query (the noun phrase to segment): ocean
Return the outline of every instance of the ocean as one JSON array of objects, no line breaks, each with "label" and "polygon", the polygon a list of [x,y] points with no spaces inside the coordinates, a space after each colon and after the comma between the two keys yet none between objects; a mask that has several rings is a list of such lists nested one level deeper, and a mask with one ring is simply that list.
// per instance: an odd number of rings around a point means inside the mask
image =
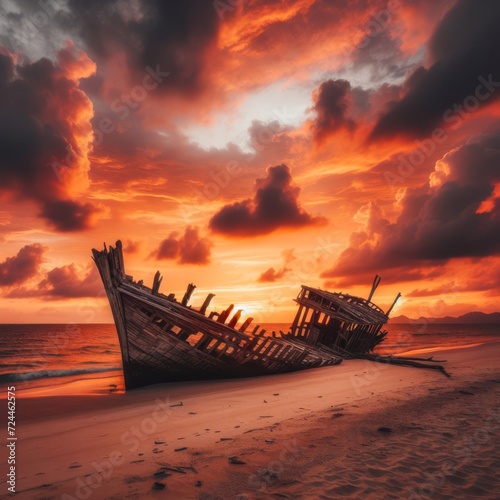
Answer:
[{"label": "ocean", "polygon": [[[124,392],[124,387],[121,366],[121,358],[115,326],[111,324],[97,324],[9,325],[0,325],[0,398],[6,398],[7,386],[15,386],[18,395],[31,396],[78,395],[102,395]],[[449,347],[467,346],[500,340],[500,325],[476,325],[416,324],[412,325],[390,324],[385,327],[389,333],[385,340],[376,351],[383,354],[399,354],[416,351],[424,352]],[[287,332],[289,324],[265,324],[261,326],[269,332],[282,330]]]}]

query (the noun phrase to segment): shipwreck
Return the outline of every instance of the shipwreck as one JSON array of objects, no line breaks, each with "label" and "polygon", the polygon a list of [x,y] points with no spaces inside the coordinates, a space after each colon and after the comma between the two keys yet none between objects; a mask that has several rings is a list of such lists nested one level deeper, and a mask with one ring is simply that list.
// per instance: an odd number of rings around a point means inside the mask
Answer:
[{"label": "shipwreck", "polygon": [[371,300],[381,278],[376,275],[369,297],[365,299],[342,293],[335,293],[302,285],[297,298],[298,309],[289,332],[270,335],[258,325],[252,327],[253,318],[248,318],[239,324],[241,311],[233,312],[234,304],[219,313],[212,311],[207,316],[207,310],[214,294],[209,294],[198,311],[189,305],[191,295],[196,287],[190,283],[181,301],[177,300],[174,294],[165,295],[159,291],[162,279],[158,271],[150,288],[126,274],[121,241],[117,241],[115,246],[99,251],[93,248],[93,259],[99,271],[110,305],[119,339],[126,390],[147,385],[166,382],[244,377],[288,372],[329,365],[336,365],[349,358],[362,358],[385,362],[437,368],[446,373],[440,365],[423,365],[412,359],[376,356],[370,353],[388,334],[382,328],[388,322],[390,312],[401,295],[397,296],[389,310],[385,312]]}]

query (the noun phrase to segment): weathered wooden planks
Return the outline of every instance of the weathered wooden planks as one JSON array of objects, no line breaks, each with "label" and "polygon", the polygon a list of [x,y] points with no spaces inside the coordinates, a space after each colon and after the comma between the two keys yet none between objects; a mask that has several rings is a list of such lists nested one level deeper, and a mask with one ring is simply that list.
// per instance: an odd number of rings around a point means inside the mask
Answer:
[{"label": "weathered wooden planks", "polygon": [[380,277],[376,275],[368,300],[346,294],[340,293],[335,293],[303,286],[295,302],[300,305],[291,328],[291,336],[300,339],[305,340],[310,344],[327,346],[341,355],[346,352],[353,354],[371,352],[384,338],[387,332],[381,332],[381,328],[388,321],[388,315],[370,301],[380,282]]}]

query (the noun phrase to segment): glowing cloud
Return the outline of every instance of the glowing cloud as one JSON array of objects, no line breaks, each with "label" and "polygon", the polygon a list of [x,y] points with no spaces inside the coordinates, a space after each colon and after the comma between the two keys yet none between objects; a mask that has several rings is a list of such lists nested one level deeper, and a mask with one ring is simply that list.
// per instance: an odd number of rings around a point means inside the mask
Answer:
[{"label": "glowing cloud", "polygon": [[157,260],[168,259],[176,259],[179,264],[189,264],[206,265],[210,263],[211,249],[213,244],[208,238],[199,236],[199,228],[187,226],[183,235],[173,232],[164,240],[160,244],[157,250],[152,254]]}]

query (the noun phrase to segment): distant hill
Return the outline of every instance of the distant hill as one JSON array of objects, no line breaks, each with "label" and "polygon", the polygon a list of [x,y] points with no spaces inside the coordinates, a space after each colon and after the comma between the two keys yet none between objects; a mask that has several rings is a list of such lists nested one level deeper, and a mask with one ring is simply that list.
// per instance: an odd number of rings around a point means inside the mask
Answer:
[{"label": "distant hill", "polygon": [[456,317],[447,316],[440,318],[429,318],[421,317],[418,319],[412,319],[403,315],[394,317],[390,319],[390,323],[397,324],[404,324],[426,322],[436,324],[500,324],[500,312],[497,312],[488,314],[480,312],[472,312]]}]

